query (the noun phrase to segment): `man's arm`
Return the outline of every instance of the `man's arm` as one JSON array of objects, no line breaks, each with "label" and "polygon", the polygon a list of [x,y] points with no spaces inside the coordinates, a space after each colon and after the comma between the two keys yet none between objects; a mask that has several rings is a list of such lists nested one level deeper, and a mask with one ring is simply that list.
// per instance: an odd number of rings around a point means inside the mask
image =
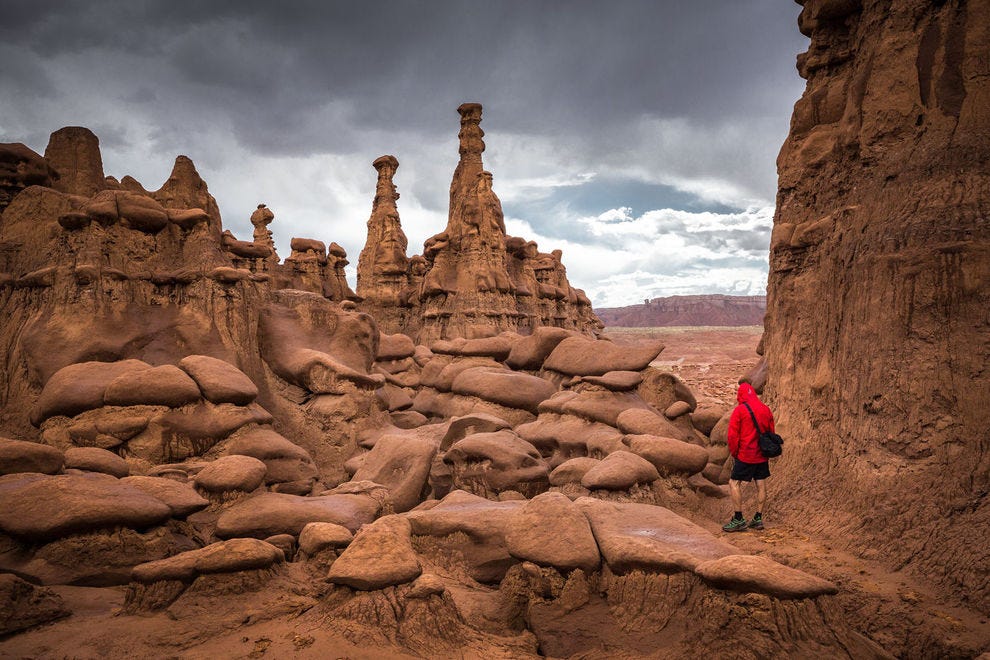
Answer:
[{"label": "man's arm", "polygon": [[742,418],[740,412],[741,406],[737,406],[733,411],[730,417],[728,428],[728,432],[727,439],[729,451],[733,458],[736,458],[738,453],[741,428],[741,422]]}]

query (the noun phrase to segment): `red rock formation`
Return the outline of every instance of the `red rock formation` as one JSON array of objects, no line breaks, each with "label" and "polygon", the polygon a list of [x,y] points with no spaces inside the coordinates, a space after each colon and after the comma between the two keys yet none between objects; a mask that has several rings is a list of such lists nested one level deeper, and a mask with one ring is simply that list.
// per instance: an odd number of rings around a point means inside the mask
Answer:
[{"label": "red rock formation", "polygon": [[777,471],[786,501],[780,507],[801,516],[802,523],[826,530],[841,545],[924,574],[929,583],[990,613],[985,531],[990,525],[990,475],[985,413],[990,407],[990,221],[990,75],[990,4],[983,2],[806,0],[798,25],[812,39],[808,51],[798,57],[798,71],[809,82],[794,108],[790,134],[779,155],[779,188],[771,247],[765,346],[769,372],[768,390],[789,443]]},{"label": "red rock formation", "polygon": [[58,175],[43,157],[21,143],[5,143],[0,145],[0,214],[7,207],[15,195],[25,188],[32,185],[51,186]]},{"label": "red rock formation", "polygon": [[403,293],[409,285],[409,261],[406,254],[408,241],[401,227],[396,202],[399,197],[392,179],[399,164],[395,156],[385,155],[375,160],[373,164],[379,175],[371,215],[368,221],[368,232],[366,244],[359,257],[357,276],[357,293],[364,301],[363,307],[377,319],[383,332],[395,333],[404,330],[406,315],[402,308],[408,307],[409,297],[403,298]]},{"label": "red rock formation", "polygon": [[642,304],[613,308],[599,308],[595,310],[606,326],[631,327],[699,326],[747,326],[762,325],[766,309],[766,296],[696,295],[656,298],[648,300]]},{"label": "red rock formation", "polygon": [[104,174],[98,138],[89,129],[81,127],[65,127],[53,133],[45,151],[45,157],[48,162],[59,174],[59,178],[54,184],[55,189],[65,193],[88,197],[108,187]]}]

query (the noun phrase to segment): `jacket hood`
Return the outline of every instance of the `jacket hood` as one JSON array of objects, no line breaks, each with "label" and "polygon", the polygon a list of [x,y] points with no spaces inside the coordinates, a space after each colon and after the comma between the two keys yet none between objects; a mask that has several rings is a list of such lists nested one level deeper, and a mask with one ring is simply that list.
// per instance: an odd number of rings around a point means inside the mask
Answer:
[{"label": "jacket hood", "polygon": [[754,389],[751,384],[744,382],[739,384],[737,395],[737,402],[740,404],[753,398],[758,398]]}]

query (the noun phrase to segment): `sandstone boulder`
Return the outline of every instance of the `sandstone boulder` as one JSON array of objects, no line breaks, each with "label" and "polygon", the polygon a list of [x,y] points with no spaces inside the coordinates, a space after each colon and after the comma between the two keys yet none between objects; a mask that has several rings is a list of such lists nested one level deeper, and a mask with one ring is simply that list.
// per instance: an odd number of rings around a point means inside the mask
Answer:
[{"label": "sandstone boulder", "polygon": [[656,467],[662,474],[678,473],[693,474],[701,472],[709,461],[708,451],[697,445],[670,438],[648,435],[631,435],[625,437],[631,452],[646,459]]},{"label": "sandstone boulder", "polygon": [[107,450],[95,447],[74,447],[66,450],[65,455],[65,467],[87,471],[108,474],[118,478],[126,477],[130,474],[130,469],[126,461],[118,455]]},{"label": "sandstone boulder", "polygon": [[147,584],[163,581],[173,581],[192,582],[198,575],[224,573],[262,569],[285,561],[284,552],[267,542],[251,538],[237,538],[212,544],[202,548],[185,552],[165,559],[137,565],[132,569],[132,579],[136,582]]},{"label": "sandstone boulder", "polygon": [[36,586],[10,573],[0,573],[0,637],[67,616],[71,613],[60,596],[49,588]]},{"label": "sandstone boulder", "polygon": [[386,434],[379,438],[354,475],[354,481],[366,480],[381,484],[389,489],[394,511],[403,512],[412,508],[425,498],[427,488],[427,479],[439,444],[442,427],[422,427],[419,432],[413,432]]},{"label": "sandstone boulder", "polygon": [[561,486],[572,483],[580,483],[588,471],[600,463],[602,460],[588,457],[576,457],[565,461],[552,470],[549,476],[549,483],[553,486]]},{"label": "sandstone boulder", "polygon": [[522,370],[539,370],[546,359],[562,340],[573,335],[573,332],[560,328],[543,326],[535,328],[532,334],[517,341],[504,362],[513,369]]},{"label": "sandstone boulder", "polygon": [[458,394],[476,397],[510,407],[523,409],[536,413],[540,403],[551,396],[556,392],[556,387],[548,381],[538,377],[504,370],[491,370],[481,367],[464,370],[452,382],[451,391]]},{"label": "sandstone boulder", "polygon": [[52,447],[38,443],[0,438],[0,475],[19,473],[32,473],[55,474],[61,471],[64,461],[64,457],[62,452]]},{"label": "sandstone boulder", "polygon": [[238,405],[248,405],[259,395],[257,387],[246,374],[227,362],[204,355],[191,355],[184,358],[178,363],[178,367],[185,371],[198,385],[205,399],[214,403],[232,403]]},{"label": "sandstone boulder", "polygon": [[612,371],[600,376],[584,376],[581,380],[588,383],[601,386],[607,389],[614,391],[622,392],[634,390],[642,383],[643,377],[641,373],[636,371]]},{"label": "sandstone boulder", "polygon": [[644,458],[627,451],[618,451],[608,455],[604,459],[587,471],[581,481],[581,485],[589,489],[626,490],[638,484],[654,482],[660,476],[655,466]]},{"label": "sandstone boulder", "polygon": [[38,475],[11,475],[0,478],[0,499],[5,503],[0,509],[0,530],[9,535],[34,541],[41,541],[55,539],[71,534],[116,527],[142,529],[162,523],[171,516],[171,508],[155,497],[105,474],[44,476]]},{"label": "sandstone boulder", "polygon": [[758,556],[734,554],[698,564],[693,570],[709,584],[719,588],[745,592],[763,593],[780,599],[795,598],[814,598],[821,595],[838,593],[838,589],[833,583],[781,564],[763,556]]},{"label": "sandstone boulder", "polygon": [[127,406],[140,405],[160,405],[176,408],[201,400],[200,390],[195,381],[181,369],[171,364],[125,373],[117,377],[107,385],[104,400],[105,405]]},{"label": "sandstone boulder", "polygon": [[323,550],[330,548],[336,549],[349,545],[353,539],[353,533],[345,527],[334,523],[324,522],[313,522],[305,525],[299,536],[299,549],[311,556]]},{"label": "sandstone boulder", "polygon": [[411,543],[411,526],[408,520],[397,516],[386,516],[362,528],[329,569],[328,579],[332,582],[349,586],[356,589],[368,591],[410,582],[419,576],[422,570]]},{"label": "sandstone boulder", "polygon": [[237,455],[232,455],[220,458],[210,463],[196,474],[194,481],[197,487],[212,493],[221,493],[233,491],[251,492],[261,486],[264,481],[267,470],[265,463],[253,457]]},{"label": "sandstone boulder", "polygon": [[524,504],[517,512],[506,535],[506,544],[511,555],[523,561],[529,561],[544,566],[552,566],[564,571],[580,568],[587,573],[597,570],[600,564],[600,557],[597,545],[586,516],[566,496],[559,493],[548,492],[539,495]]},{"label": "sandstone boulder", "polygon": [[479,433],[467,436],[453,445],[443,457],[443,461],[450,466],[454,487],[481,494],[496,494],[504,490],[517,490],[524,493],[535,494],[547,484],[547,465],[534,447],[509,430],[489,433]]},{"label": "sandstone boulder", "polygon": [[229,442],[226,451],[228,455],[250,456],[263,462],[266,468],[264,479],[266,485],[291,482],[314,482],[318,476],[318,471],[311,457],[307,451],[273,430],[258,427],[243,432]]},{"label": "sandstone boulder", "polygon": [[208,506],[209,501],[200,496],[191,485],[170,478],[151,476],[129,476],[120,480],[122,484],[133,487],[163,502],[171,509],[173,518],[182,519]]},{"label": "sandstone boulder", "polygon": [[383,334],[380,335],[376,359],[380,361],[389,360],[398,360],[411,357],[415,354],[416,347],[410,337],[404,334],[399,333],[395,334]]},{"label": "sandstone boulder", "polygon": [[568,375],[587,376],[600,376],[612,371],[642,371],[660,354],[664,347],[659,341],[649,341],[637,346],[620,346],[606,340],[593,340],[580,337],[570,337],[562,340],[556,347],[543,364],[544,368]]},{"label": "sandstone boulder", "polygon": [[615,424],[619,430],[626,434],[637,435],[651,435],[688,441],[693,438],[692,434],[680,428],[665,417],[648,408],[631,408],[623,411],[616,417]]},{"label": "sandstone boulder", "polygon": [[380,508],[380,502],[367,494],[339,494],[309,497],[277,493],[262,493],[240,502],[223,512],[217,520],[216,535],[221,538],[247,537],[262,538],[284,533],[298,535],[309,522],[330,522],[342,525],[353,532],[374,519]]},{"label": "sandstone boulder", "polygon": [[31,422],[37,426],[50,417],[58,415],[71,417],[87,410],[103,407],[107,386],[121,376],[141,372],[152,368],[148,364],[139,360],[123,360],[116,362],[85,362],[70,365],[56,371],[46,383],[31,415]]}]

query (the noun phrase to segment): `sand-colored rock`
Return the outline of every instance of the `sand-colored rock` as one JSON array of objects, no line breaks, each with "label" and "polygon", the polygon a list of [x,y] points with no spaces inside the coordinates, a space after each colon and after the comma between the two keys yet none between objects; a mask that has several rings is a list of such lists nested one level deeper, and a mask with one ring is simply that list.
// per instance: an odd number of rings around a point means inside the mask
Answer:
[{"label": "sand-colored rock", "polygon": [[190,355],[178,362],[178,367],[184,370],[198,385],[205,399],[214,403],[231,403],[239,405],[247,405],[257,398],[258,392],[257,386],[244,373],[234,366],[222,360],[202,355]]},{"label": "sand-colored rock", "polygon": [[59,176],[46,159],[21,143],[1,143],[0,148],[0,214],[7,207],[16,195],[29,186],[51,186],[54,180]]},{"label": "sand-colored rock", "polygon": [[0,578],[0,636],[6,636],[31,627],[68,616],[71,612],[66,606],[63,599],[51,589],[34,585],[10,573],[1,573]]},{"label": "sand-colored rock", "polygon": [[695,572],[707,582],[719,588],[768,594],[776,598],[814,598],[822,595],[838,593],[838,588],[833,583],[778,563],[764,556],[742,555],[736,554],[700,563],[694,568]]},{"label": "sand-colored rock", "polygon": [[108,405],[122,406],[141,405],[161,405],[177,408],[197,401],[201,398],[200,390],[196,383],[187,373],[172,364],[122,374],[108,384],[104,396],[104,403]]},{"label": "sand-colored rock", "polygon": [[691,433],[675,425],[665,417],[643,406],[638,408],[631,408],[623,411],[616,417],[615,424],[620,431],[627,434],[633,434],[652,435],[679,439],[687,441],[693,437]]},{"label": "sand-colored rock", "polygon": [[349,586],[356,589],[368,591],[410,582],[419,576],[422,570],[411,543],[411,527],[409,521],[399,516],[386,516],[362,528],[329,569],[328,579],[332,582]]},{"label": "sand-colored rock", "polygon": [[704,562],[738,554],[738,549],[719,540],[706,530],[663,507],[641,504],[607,502],[583,496],[574,502],[588,518],[603,558],[613,572],[621,574],[636,570],[668,572],[679,571],[693,571]]},{"label": "sand-colored rock", "polygon": [[65,127],[52,133],[45,151],[45,158],[49,164],[59,175],[53,186],[60,192],[89,197],[107,188],[99,145],[99,138],[88,129],[81,127]]},{"label": "sand-colored rock", "polygon": [[558,465],[549,475],[549,483],[553,486],[561,486],[574,483],[580,484],[586,473],[602,461],[599,459],[588,457],[576,457],[567,460]]},{"label": "sand-colored rock", "polygon": [[557,388],[547,380],[526,374],[502,370],[490,370],[485,367],[476,367],[461,372],[452,382],[451,391],[457,394],[477,397],[513,408],[519,408],[536,413],[541,402],[554,394]]},{"label": "sand-colored rock", "polygon": [[264,483],[271,484],[308,481],[311,485],[318,476],[318,471],[309,452],[272,430],[263,428],[254,428],[241,433],[228,444],[226,451],[228,455],[250,456],[263,462],[266,468]]},{"label": "sand-colored rock", "polygon": [[356,481],[366,480],[381,484],[389,489],[394,512],[403,512],[411,509],[424,499],[428,476],[436,454],[443,428],[437,425],[410,432],[386,434],[379,438],[352,478]]},{"label": "sand-colored rock", "polygon": [[0,475],[19,473],[32,473],[55,474],[61,471],[64,461],[64,454],[56,448],[32,442],[0,438]]},{"label": "sand-colored rock", "polygon": [[199,495],[191,485],[173,479],[155,476],[136,476],[121,478],[121,484],[136,488],[166,504],[171,510],[172,518],[183,519],[189,515],[205,508],[209,505],[209,501]]},{"label": "sand-colored rock", "polygon": [[659,478],[659,474],[656,467],[649,461],[633,453],[626,451],[616,451],[607,456],[585,473],[581,480],[581,485],[589,489],[626,490],[638,484],[649,483]]},{"label": "sand-colored rock", "polygon": [[595,340],[579,337],[570,337],[562,340],[554,349],[544,362],[543,367],[567,375],[590,376],[600,376],[612,371],[642,371],[660,354],[664,347],[662,343],[655,341],[644,342],[638,346],[620,346],[606,340]]},{"label": "sand-colored rock", "polygon": [[147,584],[162,581],[175,581],[190,582],[200,575],[207,574],[228,573],[266,568],[285,560],[283,552],[274,546],[261,540],[250,538],[237,538],[212,544],[202,548],[182,553],[169,558],[137,565],[133,568],[131,576],[134,581]]},{"label": "sand-colored rock", "polygon": [[51,540],[71,534],[121,526],[137,529],[143,529],[163,522],[171,516],[171,508],[159,500],[134,487],[127,485],[108,475],[94,474],[90,475],[9,475],[0,479],[0,498],[5,503],[0,509],[0,530],[9,535],[34,541]]},{"label": "sand-colored rock", "polygon": [[506,490],[517,490],[525,493],[538,489],[547,482],[548,466],[535,448],[510,430],[503,430],[489,433],[478,433],[467,436],[452,445],[444,455],[443,462],[449,465],[452,473],[454,486],[480,494],[500,492]]},{"label": "sand-colored rock", "polygon": [[380,503],[372,497],[365,495],[340,494],[308,497],[276,493],[263,493],[239,502],[222,513],[217,521],[216,534],[221,538],[247,537],[264,538],[283,533],[298,535],[308,522],[330,522],[341,525],[354,532],[364,524],[371,522],[379,511]]},{"label": "sand-colored rock", "polygon": [[148,364],[139,360],[124,360],[117,362],[85,362],[67,366],[54,373],[45,384],[32,413],[32,422],[37,426],[46,419],[56,415],[73,416],[85,411],[103,406],[107,387],[121,375],[134,374],[152,368]]},{"label": "sand-colored rock", "polygon": [[74,447],[66,450],[64,457],[66,470],[70,468],[87,471],[108,474],[118,478],[126,477],[130,474],[130,469],[126,461],[118,455],[107,450],[95,447]]},{"label": "sand-colored rock", "polygon": [[677,473],[693,474],[703,471],[709,460],[709,453],[702,447],[676,439],[650,435],[629,435],[624,438],[628,445],[631,452],[647,460],[655,466],[660,473],[664,474]]},{"label": "sand-colored rock", "polygon": [[334,523],[324,522],[312,522],[305,525],[299,535],[299,549],[311,556],[323,550],[330,548],[340,548],[349,545],[353,539],[353,533],[345,527]]},{"label": "sand-colored rock", "polygon": [[543,566],[552,566],[564,571],[580,568],[588,573],[596,571],[600,564],[600,557],[597,545],[586,517],[565,495],[550,492],[538,495],[524,504],[514,516],[506,538],[509,553],[522,561],[530,561]]},{"label": "sand-colored rock", "polygon": [[233,491],[252,492],[264,483],[267,467],[261,460],[249,456],[231,455],[217,459],[198,472],[194,480],[197,487],[212,493],[221,493]]}]

